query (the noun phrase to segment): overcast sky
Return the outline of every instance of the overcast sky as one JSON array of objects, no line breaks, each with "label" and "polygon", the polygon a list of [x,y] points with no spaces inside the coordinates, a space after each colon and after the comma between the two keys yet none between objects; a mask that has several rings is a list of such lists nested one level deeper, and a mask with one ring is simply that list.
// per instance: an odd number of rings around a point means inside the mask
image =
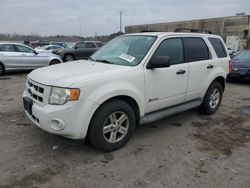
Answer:
[{"label": "overcast sky", "polygon": [[[36,34],[43,35],[54,35],[58,34],[71,35],[75,35],[90,36],[94,36],[96,31],[98,35],[105,34],[110,34],[119,31],[119,12],[123,11],[123,26],[128,25],[174,21],[227,16],[235,15],[236,12],[245,12],[246,14],[250,14],[250,0],[0,0],[0,33]],[[82,25],[82,32],[81,32],[80,25]]]}]

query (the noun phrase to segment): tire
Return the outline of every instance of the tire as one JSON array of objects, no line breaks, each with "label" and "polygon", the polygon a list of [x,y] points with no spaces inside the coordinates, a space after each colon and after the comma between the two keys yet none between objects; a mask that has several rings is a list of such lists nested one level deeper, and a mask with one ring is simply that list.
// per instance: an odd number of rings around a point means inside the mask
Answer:
[{"label": "tire", "polygon": [[4,74],[5,70],[4,66],[1,62],[0,64],[0,76]]},{"label": "tire", "polygon": [[[120,100],[113,100],[105,103],[100,107],[92,118],[88,134],[88,138],[91,145],[95,148],[103,151],[110,152],[118,149],[125,145],[128,141],[132,135],[134,131],[136,123],[135,113],[131,106],[125,102]],[[119,123],[119,118],[123,122]]]},{"label": "tire", "polygon": [[73,55],[71,54],[66,54],[64,58],[65,63],[66,62],[73,61],[75,60]]},{"label": "tire", "polygon": [[209,87],[207,91],[203,100],[203,102],[199,109],[200,109],[200,112],[204,114],[211,114],[215,113],[218,109],[220,105],[222,100],[223,90],[222,84],[216,81],[215,80]]},{"label": "tire", "polygon": [[58,60],[53,60],[50,62],[50,66],[51,65],[59,64],[61,62]]}]

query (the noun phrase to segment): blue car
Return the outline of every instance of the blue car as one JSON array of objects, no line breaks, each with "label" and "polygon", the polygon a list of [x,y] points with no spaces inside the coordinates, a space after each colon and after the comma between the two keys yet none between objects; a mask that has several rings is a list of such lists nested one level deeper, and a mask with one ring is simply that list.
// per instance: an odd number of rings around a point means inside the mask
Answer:
[{"label": "blue car", "polygon": [[245,49],[247,50],[243,50],[238,53],[232,58],[231,63],[232,68],[230,74],[228,75],[228,79],[250,79],[250,49]]}]

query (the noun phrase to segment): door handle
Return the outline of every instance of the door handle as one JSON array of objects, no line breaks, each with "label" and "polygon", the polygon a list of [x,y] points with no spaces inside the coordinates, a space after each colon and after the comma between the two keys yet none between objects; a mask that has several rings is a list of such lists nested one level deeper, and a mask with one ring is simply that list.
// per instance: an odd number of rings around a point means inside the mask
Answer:
[{"label": "door handle", "polygon": [[20,54],[23,56],[28,56],[25,54]]},{"label": "door handle", "polygon": [[185,74],[186,72],[187,71],[181,69],[177,71],[176,74],[178,75],[182,74]]},{"label": "door handle", "polygon": [[207,69],[211,69],[214,68],[214,65],[209,64],[207,67]]}]

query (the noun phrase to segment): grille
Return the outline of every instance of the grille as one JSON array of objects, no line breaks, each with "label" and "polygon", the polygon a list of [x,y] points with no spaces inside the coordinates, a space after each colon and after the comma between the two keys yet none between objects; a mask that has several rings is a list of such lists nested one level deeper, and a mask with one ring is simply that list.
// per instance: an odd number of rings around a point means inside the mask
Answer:
[{"label": "grille", "polygon": [[29,94],[33,99],[42,103],[44,102],[43,96],[44,94],[44,88],[34,83],[31,83],[29,80],[27,83],[27,90]]}]

